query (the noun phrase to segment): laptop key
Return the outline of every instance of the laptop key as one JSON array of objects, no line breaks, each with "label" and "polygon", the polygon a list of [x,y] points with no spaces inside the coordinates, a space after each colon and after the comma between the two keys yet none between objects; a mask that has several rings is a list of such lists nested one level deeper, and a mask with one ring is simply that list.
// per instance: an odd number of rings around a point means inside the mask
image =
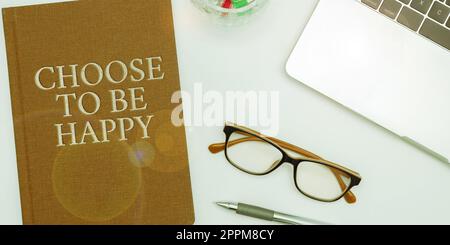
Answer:
[{"label": "laptop key", "polygon": [[411,0],[398,0],[401,2],[405,4],[409,4]]},{"label": "laptop key", "polygon": [[390,18],[395,19],[395,18],[400,10],[402,5],[402,4],[398,2],[395,0],[385,0],[382,4],[379,10],[382,13]]},{"label": "laptop key", "polygon": [[442,24],[444,24],[449,14],[450,10],[450,8],[445,6],[445,5],[436,1],[433,5],[429,13],[428,12],[429,17],[433,19]]},{"label": "laptop key", "polygon": [[446,0],[446,5],[450,6],[450,0]]},{"label": "laptop key", "polygon": [[450,18],[449,18],[446,24],[447,27],[450,28]]},{"label": "laptop key", "polygon": [[361,0],[361,2],[365,4],[374,9],[378,9],[378,8],[380,5],[382,0]]},{"label": "laptop key", "polygon": [[431,6],[433,0],[412,0],[411,4],[410,5],[411,7],[424,14],[426,14]]},{"label": "laptop key", "polygon": [[425,19],[425,20],[422,26],[419,31],[419,33],[437,43],[450,50],[450,30],[449,30],[435,22],[430,19]]},{"label": "laptop key", "polygon": [[401,11],[397,19],[398,22],[404,25],[410,29],[414,31],[418,30],[424,18],[423,15],[422,15],[408,7],[405,6]]}]

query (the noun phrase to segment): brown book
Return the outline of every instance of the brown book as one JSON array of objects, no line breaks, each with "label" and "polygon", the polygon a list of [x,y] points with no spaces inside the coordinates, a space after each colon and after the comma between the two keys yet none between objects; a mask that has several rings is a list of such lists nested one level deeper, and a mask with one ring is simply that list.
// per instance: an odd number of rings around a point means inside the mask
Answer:
[{"label": "brown book", "polygon": [[23,219],[24,224],[192,224],[194,220],[192,197],[184,127],[175,126],[171,119],[182,106],[171,103],[172,94],[180,89],[171,4],[171,0],[86,0],[80,1],[3,9],[15,134]]}]

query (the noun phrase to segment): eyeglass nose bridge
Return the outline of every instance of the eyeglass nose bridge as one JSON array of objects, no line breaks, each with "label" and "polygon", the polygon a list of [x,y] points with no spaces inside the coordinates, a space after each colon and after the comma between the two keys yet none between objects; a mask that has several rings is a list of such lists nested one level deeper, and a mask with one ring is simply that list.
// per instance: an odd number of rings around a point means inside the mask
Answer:
[{"label": "eyeglass nose bridge", "polygon": [[279,164],[287,163],[293,166],[294,168],[298,166],[302,160],[302,159],[295,158],[290,156],[287,154],[283,153],[283,157],[280,161],[281,163]]},{"label": "eyeglass nose bridge", "polygon": [[266,174],[270,173],[274,171],[286,163],[292,165],[292,166],[294,169],[295,170],[297,166],[300,162],[300,160],[297,160],[287,155],[283,155],[283,157],[279,160],[274,161],[269,169],[271,170],[266,173]]}]

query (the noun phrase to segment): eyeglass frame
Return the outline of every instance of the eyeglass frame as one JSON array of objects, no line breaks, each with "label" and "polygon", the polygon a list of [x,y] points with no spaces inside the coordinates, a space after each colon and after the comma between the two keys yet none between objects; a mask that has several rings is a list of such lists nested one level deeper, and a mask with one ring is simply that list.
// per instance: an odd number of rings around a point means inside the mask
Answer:
[{"label": "eyeglass frame", "polygon": [[[351,191],[352,188],[356,186],[361,182],[362,178],[359,173],[333,162],[326,160],[311,152],[291,144],[275,138],[264,135],[254,130],[232,123],[226,123],[223,130],[226,136],[225,142],[210,145],[209,148],[210,152],[214,154],[223,151],[228,162],[236,168],[246,173],[257,176],[264,176],[273,172],[281,166],[286,163],[293,165],[294,169],[294,180],[297,190],[304,195],[314,200],[331,203],[337,201],[343,197],[350,204],[356,202],[356,197]],[[282,158],[268,170],[262,173],[258,173],[246,170],[232,161],[228,155],[228,144],[234,142],[237,144],[246,141],[249,137],[230,141],[230,137],[234,132],[239,132],[243,135],[247,135],[251,137],[255,137],[275,147],[282,154]],[[298,167],[303,162],[311,162],[323,165],[329,168],[334,174],[338,181],[342,191],[341,195],[333,199],[325,199],[313,196],[303,191],[297,182],[297,177]],[[342,180],[332,169],[336,169],[346,174],[350,177],[350,182],[345,191],[342,188]],[[285,149],[289,150],[304,156],[306,157],[292,157]]]}]

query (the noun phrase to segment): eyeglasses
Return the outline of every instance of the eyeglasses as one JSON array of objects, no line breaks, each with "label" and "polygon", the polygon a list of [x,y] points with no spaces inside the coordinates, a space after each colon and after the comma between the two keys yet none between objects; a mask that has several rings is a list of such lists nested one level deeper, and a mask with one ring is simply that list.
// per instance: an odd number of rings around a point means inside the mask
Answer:
[{"label": "eyeglasses", "polygon": [[[294,167],[294,179],[296,187],[301,193],[312,199],[324,202],[334,202],[344,197],[348,203],[356,203],[356,196],[349,190],[360,183],[361,177],[358,173],[332,162],[326,160],[306,150],[299,147],[275,138],[266,136],[255,131],[238,125],[227,123],[223,130],[226,136],[225,143],[210,144],[209,149],[211,153],[218,153],[224,151],[227,160],[235,167],[240,170],[249,174],[261,176],[266,175],[274,171],[284,163],[291,163]],[[294,157],[292,153],[299,154],[299,157]]]}]

